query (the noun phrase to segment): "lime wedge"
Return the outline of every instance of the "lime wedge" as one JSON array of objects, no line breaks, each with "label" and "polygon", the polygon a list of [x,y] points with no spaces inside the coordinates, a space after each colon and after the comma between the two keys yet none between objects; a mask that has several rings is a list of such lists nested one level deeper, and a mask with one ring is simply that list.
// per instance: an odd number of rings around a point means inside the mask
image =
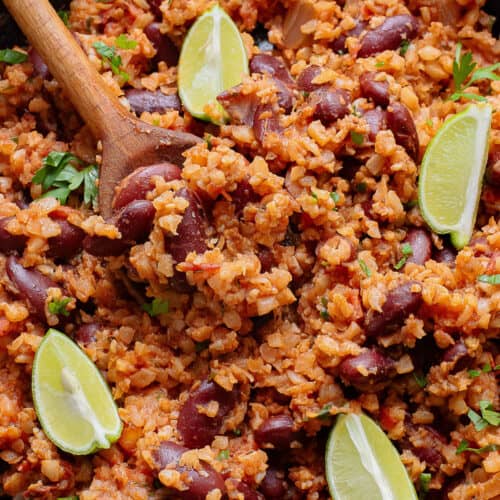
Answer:
[{"label": "lime wedge", "polygon": [[219,5],[216,5],[199,17],[190,29],[183,43],[179,60],[178,71],[178,80],[179,94],[183,104],[192,115],[201,119],[221,123],[225,118],[225,113],[221,105],[215,99],[221,92],[241,83],[243,75],[248,73],[248,61],[244,45],[238,29],[231,19]]},{"label": "lime wedge", "polygon": [[331,495],[336,500],[356,500],[360,499],[381,500],[417,500],[416,492],[401,461],[398,453],[386,435],[375,422],[365,415],[348,414],[339,416],[333,428],[330,433],[326,447],[325,460],[326,477]]},{"label": "lime wedge", "polygon": [[465,110],[446,120],[428,146],[422,161],[419,180],[419,204],[422,215],[431,228],[438,234],[450,233],[453,245],[459,250],[469,242],[474,227],[481,191],[481,185],[487,160],[492,108],[486,104],[476,104],[470,106]]},{"label": "lime wedge", "polygon": [[35,355],[32,376],[32,391],[36,414],[47,437],[59,448],[74,455],[84,455],[89,454],[100,448],[107,448],[120,437],[122,426],[114,400],[106,383],[97,368],[81,349],[64,334],[54,329],[49,329],[42,341]]}]

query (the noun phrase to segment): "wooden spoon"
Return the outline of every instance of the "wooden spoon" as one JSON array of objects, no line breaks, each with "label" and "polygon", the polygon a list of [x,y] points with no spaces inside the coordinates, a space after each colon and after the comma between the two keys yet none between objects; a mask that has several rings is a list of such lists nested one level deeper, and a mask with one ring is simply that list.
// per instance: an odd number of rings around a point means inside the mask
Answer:
[{"label": "wooden spoon", "polygon": [[183,161],[183,151],[202,140],[191,134],[168,130],[150,125],[132,116],[120,103],[117,97],[109,90],[101,76],[93,67],[85,54],[47,0],[2,0],[30,42],[40,55],[79,113],[90,129],[96,140],[101,140],[103,147],[103,159],[100,167],[99,190],[99,208],[102,215],[107,218],[111,215],[114,190],[119,181],[137,167],[151,164],[166,160],[181,165]]}]

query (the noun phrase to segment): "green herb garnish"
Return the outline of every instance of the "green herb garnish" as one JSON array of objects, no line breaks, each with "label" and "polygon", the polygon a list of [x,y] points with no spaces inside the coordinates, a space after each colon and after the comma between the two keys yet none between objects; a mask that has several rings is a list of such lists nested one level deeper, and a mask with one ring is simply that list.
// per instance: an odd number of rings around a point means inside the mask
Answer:
[{"label": "green herb garnish", "polygon": [[473,423],[476,430],[481,431],[489,425],[496,426],[500,426],[500,413],[494,410],[491,402],[486,400],[481,400],[479,404],[481,415],[474,411],[475,410],[470,409],[467,414],[472,423]]},{"label": "green herb garnish", "polygon": [[500,68],[500,62],[494,64],[483,68],[476,69],[477,64],[473,60],[473,56],[471,52],[461,54],[462,44],[457,42],[455,54],[455,59],[453,63],[453,76],[455,91],[449,98],[449,100],[456,101],[462,98],[480,101],[487,101],[484,96],[464,92],[464,90],[479,80],[491,80],[493,81],[500,80],[500,76],[494,73]]},{"label": "green herb garnish", "polygon": [[96,209],[98,189],[97,186],[98,170],[96,165],[89,165],[81,170],[77,170],[76,166],[80,166],[84,163],[80,159],[70,153],[66,153],[53,151],[42,160],[42,168],[37,171],[32,179],[32,183],[41,185],[44,192],[43,197],[53,197],[59,200],[61,204],[65,204],[70,193],[79,189],[83,184],[84,204],[91,205]]},{"label": "green herb garnish", "polygon": [[361,182],[356,185],[356,191],[361,194],[366,192],[367,188],[367,186],[366,182]]},{"label": "green herb garnish", "polygon": [[322,420],[324,420],[332,416],[330,412],[331,407],[332,409],[333,404],[329,403],[325,405],[324,405],[322,409],[315,415],[314,414],[314,418]]},{"label": "green herb garnish", "polygon": [[141,308],[148,313],[152,317],[154,317],[161,314],[165,314],[169,312],[169,303],[167,300],[163,300],[155,297],[151,303],[144,303]]},{"label": "green herb garnish", "polygon": [[0,61],[9,64],[17,64],[25,62],[28,60],[28,55],[22,52],[14,50],[8,49],[0,50]]},{"label": "green herb garnish", "polygon": [[475,378],[482,374],[483,373],[488,373],[492,371],[492,366],[488,363],[487,363],[480,369],[474,369],[468,370],[468,373],[471,378]]},{"label": "green herb garnish", "polygon": [[363,144],[364,140],[364,135],[360,133],[355,131],[351,131],[350,134],[351,139],[353,143],[359,146],[360,146]]},{"label": "green herb garnish", "polygon": [[135,49],[139,43],[135,40],[131,39],[127,37],[127,35],[122,33],[116,38],[115,42],[115,46],[121,49]]},{"label": "green herb garnish", "polygon": [[371,272],[364,260],[360,259],[358,259],[358,262],[362,270],[367,277],[369,277],[371,276]]},{"label": "green herb garnish", "polygon": [[424,498],[426,494],[427,494],[429,490],[429,486],[432,478],[432,475],[429,473],[421,473],[419,477],[420,489],[419,487],[421,494],[422,492]]},{"label": "green herb garnish", "polygon": [[500,283],[500,274],[496,274],[490,275],[484,274],[479,276],[478,276],[477,280],[480,282],[487,283],[493,285],[499,285]]},{"label": "green herb garnish", "polygon": [[107,45],[103,41],[94,42],[93,46],[98,54],[102,57],[103,62],[106,62],[110,67],[113,73],[123,78],[124,81],[128,81],[129,77],[128,73],[127,73],[121,69],[122,61],[121,56],[117,54],[115,48]]},{"label": "green herb garnish", "polygon": [[69,22],[69,16],[70,14],[68,10],[58,10],[57,13],[61,20],[62,20],[66,27],[69,27],[70,23]]},{"label": "green herb garnish", "polygon": [[400,46],[400,50],[399,52],[401,56],[404,56],[407,52],[411,44],[410,41],[405,39],[405,40],[402,41]]},{"label": "green herb garnish", "polygon": [[320,311],[320,315],[323,320],[328,321],[331,319],[327,309],[328,303],[328,302],[327,298],[323,296],[321,299],[322,308]]},{"label": "green herb garnish", "polygon": [[65,308],[72,299],[68,297],[66,297],[59,300],[54,300],[48,304],[48,309],[51,314],[59,315],[63,314],[62,315],[66,317],[71,313]]},{"label": "green herb garnish", "polygon": [[217,456],[217,460],[222,461],[222,460],[226,460],[228,459],[230,455],[229,450],[225,449],[226,450],[221,450]]},{"label": "green herb garnish", "polygon": [[498,450],[498,446],[494,444],[487,445],[481,448],[473,448],[469,447],[469,442],[465,439],[461,441],[457,447],[456,452],[455,452],[457,455],[466,451],[472,452],[478,454],[485,452],[494,451]]},{"label": "green herb garnish", "polygon": [[403,256],[397,263],[394,267],[394,269],[398,270],[402,268],[405,265],[408,258],[410,256],[413,254],[413,250],[411,244],[407,243],[404,243],[401,247],[401,251],[403,255]]},{"label": "green herb garnish", "polygon": [[427,380],[425,376],[425,375],[418,374],[414,372],[413,375],[414,378],[417,384],[420,388],[424,388],[427,384]]}]

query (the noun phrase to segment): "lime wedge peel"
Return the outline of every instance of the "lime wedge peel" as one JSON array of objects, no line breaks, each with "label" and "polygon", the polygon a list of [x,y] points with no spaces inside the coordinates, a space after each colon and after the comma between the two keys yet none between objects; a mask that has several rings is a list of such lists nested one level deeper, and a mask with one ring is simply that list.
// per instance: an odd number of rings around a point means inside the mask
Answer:
[{"label": "lime wedge peel", "polygon": [[375,422],[365,415],[349,414],[339,416],[329,436],[326,447],[325,460],[325,471],[330,493],[335,500],[350,500],[359,499],[382,500],[418,500],[417,494],[397,451],[387,436],[378,426]]},{"label": "lime wedge peel", "polygon": [[248,60],[245,47],[240,32],[230,17],[217,3],[197,19],[190,29],[183,43],[179,59],[178,72],[178,81],[179,95],[185,108],[195,117],[217,123],[224,121],[225,113],[221,105],[216,101],[216,97],[222,92],[241,83],[244,74],[248,74]]},{"label": "lime wedge peel", "polygon": [[458,249],[464,247],[469,241],[472,234],[476,218],[487,159],[492,110],[489,104],[473,104],[463,111],[446,120],[428,146],[422,161],[419,179],[419,204],[422,215],[430,227],[438,234],[450,233],[452,243]]},{"label": "lime wedge peel", "polygon": [[115,402],[105,381],[97,368],[81,349],[64,334],[54,329],[49,329],[43,339],[35,355],[32,376],[32,391],[36,414],[47,437],[59,448],[74,455],[86,455],[103,448],[108,448],[120,437],[122,425]]}]

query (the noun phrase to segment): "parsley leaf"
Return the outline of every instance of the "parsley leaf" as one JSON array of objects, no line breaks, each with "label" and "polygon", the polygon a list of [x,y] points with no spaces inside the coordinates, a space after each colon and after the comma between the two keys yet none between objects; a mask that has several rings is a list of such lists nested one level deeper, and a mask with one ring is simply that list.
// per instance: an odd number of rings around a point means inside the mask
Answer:
[{"label": "parsley leaf", "polygon": [[492,275],[483,274],[483,275],[478,276],[477,281],[490,284],[493,285],[499,285],[500,283],[500,274],[496,274]]},{"label": "parsley leaf", "polygon": [[408,50],[411,44],[409,40],[406,39],[402,41],[400,47],[400,52],[399,52],[401,56],[404,56]]},{"label": "parsley leaf", "polygon": [[128,81],[129,76],[126,72],[121,69],[122,61],[121,56],[117,54],[115,48],[107,45],[103,41],[94,42],[93,46],[96,51],[109,66],[114,74],[122,77],[124,81]]},{"label": "parsley leaf", "polygon": [[491,402],[486,400],[481,400],[479,404],[481,415],[474,411],[475,410],[470,409],[467,414],[472,423],[473,423],[476,430],[481,431],[489,425],[496,426],[500,426],[500,413],[494,410]]},{"label": "parsley leaf", "polygon": [[429,487],[432,477],[431,473],[421,473],[419,478],[420,486],[420,490],[424,495],[429,492]]},{"label": "parsley leaf", "polygon": [[130,39],[126,35],[122,33],[116,38],[115,42],[115,46],[121,49],[134,49],[137,47],[138,43],[136,40]]},{"label": "parsley leaf", "polygon": [[163,300],[155,297],[151,303],[144,303],[142,306],[143,310],[147,312],[152,318],[160,314],[165,314],[169,312],[169,303],[167,300]]},{"label": "parsley leaf", "polygon": [[367,277],[370,277],[371,275],[371,271],[368,267],[366,263],[362,259],[358,259],[358,262],[362,270]]},{"label": "parsley leaf", "polygon": [[468,371],[468,373],[471,378],[475,378],[482,374],[483,373],[488,373],[492,371],[492,366],[488,363],[486,363],[480,370],[478,369],[472,369]]},{"label": "parsley leaf", "polygon": [[458,43],[456,47],[455,58],[453,64],[453,76],[455,91],[449,98],[449,100],[456,101],[462,98],[480,101],[487,101],[484,96],[463,92],[468,87],[480,80],[500,80],[500,76],[493,73],[500,68],[500,62],[494,64],[483,68],[476,69],[477,64],[473,60],[473,56],[471,51],[461,55],[462,44]]},{"label": "parsley leaf", "polygon": [[359,146],[361,146],[362,145],[364,141],[364,137],[363,134],[360,133],[355,131],[351,131],[350,134],[351,139],[353,143]]},{"label": "parsley leaf", "polygon": [[82,161],[71,153],[67,153],[52,151],[42,160],[42,168],[37,171],[31,180],[35,184],[40,184],[44,192],[43,197],[53,197],[59,200],[61,204],[65,204],[70,193],[78,189],[83,183],[84,204],[91,204],[95,210],[97,202],[97,186],[98,170],[96,165],[90,165],[81,170],[75,168],[82,165]]},{"label": "parsley leaf", "polygon": [[48,304],[48,309],[51,314],[61,315],[59,314],[61,314],[66,317],[69,316],[70,312],[66,309],[67,303],[71,302],[71,298],[67,297],[66,297],[59,300],[54,300]]},{"label": "parsley leaf", "polygon": [[217,456],[217,460],[222,461],[222,460],[226,460],[229,458],[230,454],[228,449],[224,449],[226,450],[221,450]]},{"label": "parsley leaf", "polygon": [[22,63],[28,60],[28,55],[22,52],[14,50],[8,49],[0,50],[0,61],[9,64],[17,64]]},{"label": "parsley leaf", "polygon": [[498,450],[498,446],[494,444],[487,445],[481,448],[473,448],[469,447],[469,442],[465,439],[461,441],[457,447],[456,453],[457,455],[466,451],[472,452],[478,454],[485,452],[494,451]]}]

